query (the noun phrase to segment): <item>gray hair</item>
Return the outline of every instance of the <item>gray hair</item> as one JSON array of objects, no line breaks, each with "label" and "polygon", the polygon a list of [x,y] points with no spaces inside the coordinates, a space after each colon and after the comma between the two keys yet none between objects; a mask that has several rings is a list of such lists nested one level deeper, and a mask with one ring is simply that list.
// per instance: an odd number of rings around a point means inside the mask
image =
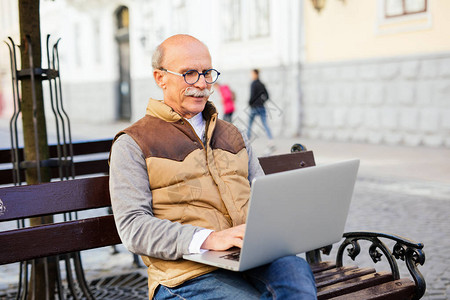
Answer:
[{"label": "gray hair", "polygon": [[162,63],[164,52],[164,50],[162,46],[160,44],[155,50],[152,57],[152,65],[153,69],[161,69],[162,67]]}]

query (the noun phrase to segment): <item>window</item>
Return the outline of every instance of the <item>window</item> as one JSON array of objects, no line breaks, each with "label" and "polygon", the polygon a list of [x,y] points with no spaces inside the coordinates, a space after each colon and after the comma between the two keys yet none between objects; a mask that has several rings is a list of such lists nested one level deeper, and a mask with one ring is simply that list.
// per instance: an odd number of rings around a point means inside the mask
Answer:
[{"label": "window", "polygon": [[236,41],[241,39],[241,32],[242,28],[241,23],[241,0],[226,0],[222,2],[223,19],[224,29],[224,41]]},{"label": "window", "polygon": [[100,22],[98,19],[94,19],[96,20],[93,20],[93,43],[92,43],[94,48],[93,50],[95,62],[98,64],[101,64],[101,60],[102,56],[101,55],[102,46],[101,39],[101,33]]},{"label": "window", "polygon": [[119,8],[119,9],[117,12],[117,27],[118,29],[127,28],[129,27],[129,15],[128,8],[123,6]]},{"label": "window", "polygon": [[249,28],[249,34],[251,38],[264,37],[270,35],[269,4],[268,0],[250,0],[249,17],[250,21]]},{"label": "window", "polygon": [[179,0],[174,2],[172,7],[173,15],[173,28],[175,32],[184,32],[187,30],[188,22],[187,18],[188,14],[187,13],[185,0]]},{"label": "window", "polygon": [[396,17],[413,14],[425,12],[427,11],[427,0],[385,0],[385,17],[387,18]]},{"label": "window", "polygon": [[265,38],[270,36],[270,0],[223,0],[220,7],[222,16],[224,36],[224,42],[241,41],[247,41],[253,39]]},{"label": "window", "polygon": [[74,36],[75,52],[74,50],[75,56],[75,63],[77,67],[81,67],[82,66],[81,51],[81,38],[82,40],[81,33],[80,25],[79,23],[75,23],[74,26],[73,31],[74,29]]},{"label": "window", "polygon": [[377,1],[378,13],[377,23],[375,29],[375,33],[380,35],[389,34],[396,34],[402,32],[413,32],[423,30],[429,30],[432,26],[431,5],[431,1],[427,0],[382,0]]}]

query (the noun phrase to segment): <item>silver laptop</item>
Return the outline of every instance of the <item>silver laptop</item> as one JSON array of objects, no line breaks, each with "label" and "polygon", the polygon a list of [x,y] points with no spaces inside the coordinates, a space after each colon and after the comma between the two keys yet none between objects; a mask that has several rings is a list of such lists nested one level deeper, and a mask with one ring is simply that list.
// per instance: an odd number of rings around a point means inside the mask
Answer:
[{"label": "silver laptop", "polygon": [[235,271],[243,271],[266,264],[286,255],[295,255],[338,242],[342,238],[359,166],[359,160],[351,160],[342,162],[289,171],[258,177],[253,180],[246,224],[246,230],[242,249],[235,248],[225,251],[206,251],[200,254],[191,254],[182,256],[186,259]]}]

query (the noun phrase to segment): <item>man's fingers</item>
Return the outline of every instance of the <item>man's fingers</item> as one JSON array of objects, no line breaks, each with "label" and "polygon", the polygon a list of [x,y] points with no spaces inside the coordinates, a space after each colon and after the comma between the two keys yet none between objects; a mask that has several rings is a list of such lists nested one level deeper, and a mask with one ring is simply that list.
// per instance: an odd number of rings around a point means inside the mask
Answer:
[{"label": "man's fingers", "polygon": [[229,228],[232,229],[236,232],[236,236],[242,238],[244,237],[245,233],[246,224],[241,224],[243,225],[239,225],[235,227]]},{"label": "man's fingers", "polygon": [[243,240],[245,232],[245,224],[241,225],[217,232],[212,232],[201,246],[202,249],[217,250],[225,250],[230,248],[234,246],[242,248]]},{"label": "man's fingers", "polygon": [[241,238],[238,238],[234,239],[234,246],[237,247],[242,248],[243,244],[243,239]]}]

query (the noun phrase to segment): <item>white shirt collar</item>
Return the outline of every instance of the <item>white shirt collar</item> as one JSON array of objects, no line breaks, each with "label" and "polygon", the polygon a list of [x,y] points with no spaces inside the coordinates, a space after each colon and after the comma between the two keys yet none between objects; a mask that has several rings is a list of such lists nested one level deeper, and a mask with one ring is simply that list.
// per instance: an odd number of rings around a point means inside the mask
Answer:
[{"label": "white shirt collar", "polygon": [[201,112],[189,119],[186,119],[191,125],[199,138],[204,142],[205,135],[204,137],[206,123]]}]

